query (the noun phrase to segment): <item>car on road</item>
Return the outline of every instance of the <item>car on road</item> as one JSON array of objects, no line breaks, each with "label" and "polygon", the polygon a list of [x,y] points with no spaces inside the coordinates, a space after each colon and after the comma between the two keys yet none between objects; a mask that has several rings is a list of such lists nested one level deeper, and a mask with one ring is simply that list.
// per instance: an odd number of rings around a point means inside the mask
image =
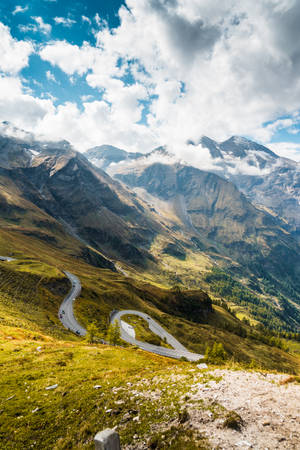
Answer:
[{"label": "car on road", "polygon": [[62,314],[65,314],[65,312],[66,311],[62,310]]}]

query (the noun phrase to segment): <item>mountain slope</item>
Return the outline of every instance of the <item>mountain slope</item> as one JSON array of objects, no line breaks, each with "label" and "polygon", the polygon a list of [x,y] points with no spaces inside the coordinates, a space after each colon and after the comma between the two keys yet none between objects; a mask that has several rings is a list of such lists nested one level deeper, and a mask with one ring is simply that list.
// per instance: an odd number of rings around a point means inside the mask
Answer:
[{"label": "mountain slope", "polygon": [[299,290],[300,268],[299,247],[291,236],[281,227],[281,223],[271,215],[254,207],[238,189],[231,183],[212,173],[204,172],[195,168],[178,164],[168,165],[156,163],[140,170],[135,170],[116,176],[131,187],[143,188],[146,192],[159,199],[171,202],[176,213],[180,216],[182,225],[201,242],[204,248],[209,248],[209,243],[214,245],[215,251],[221,255],[226,255],[238,262],[242,272],[248,270],[260,278],[264,272],[269,273],[277,279],[290,279]]},{"label": "mountain slope", "polygon": [[[28,143],[15,139],[6,139],[2,148],[8,154],[12,153],[12,149],[17,145],[19,158],[12,158],[8,168],[6,164],[1,169],[3,187],[6,192],[6,198],[18,198],[6,218],[8,220],[15,216],[15,221],[19,222],[21,217],[35,210],[37,215],[42,217],[46,215],[51,216],[50,222],[54,220],[60,222],[67,231],[84,244],[93,246],[96,250],[105,252],[113,258],[119,258],[143,265],[151,256],[146,249],[155,234],[164,230],[162,226],[152,218],[152,214],[142,202],[102,171],[92,166],[84,156],[76,152],[66,143],[56,144],[34,142],[35,153],[28,159],[22,156],[28,153]],[[3,214],[7,209],[7,202],[2,194],[2,202]],[[42,222],[42,218],[33,220]]]},{"label": "mountain slope", "polygon": [[205,148],[209,150],[214,167],[212,170],[230,180],[254,203],[265,206],[284,219],[288,230],[293,233],[296,238],[299,238],[300,234],[300,164],[285,158],[281,158],[266,147],[244,138],[237,137],[233,137],[228,140],[219,144],[206,138],[202,138],[200,142],[200,147],[195,147],[195,151],[201,152],[201,148]]}]

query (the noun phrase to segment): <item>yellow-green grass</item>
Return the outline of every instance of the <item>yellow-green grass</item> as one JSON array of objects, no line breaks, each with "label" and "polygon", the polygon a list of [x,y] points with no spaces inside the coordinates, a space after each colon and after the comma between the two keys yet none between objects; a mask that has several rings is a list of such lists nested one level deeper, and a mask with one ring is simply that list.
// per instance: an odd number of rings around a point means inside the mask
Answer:
[{"label": "yellow-green grass", "polygon": [[147,321],[141,317],[133,315],[128,314],[122,316],[122,319],[133,327],[135,331],[135,335],[136,339],[145,342],[155,345],[171,348],[167,343],[158,336],[151,331]]},{"label": "yellow-green grass", "polygon": [[299,341],[291,340],[285,340],[286,343],[288,347],[290,352],[294,353],[300,356],[300,343]]},{"label": "yellow-green grass", "polygon": [[235,314],[238,319],[242,321],[243,319],[247,319],[251,325],[252,326],[254,326],[258,324],[259,322],[253,318],[251,316],[248,312],[247,309],[233,303],[229,302],[228,301],[228,305],[232,311],[234,311]]},{"label": "yellow-green grass", "polygon": [[[94,448],[93,438],[97,431],[116,426],[121,437],[122,445],[151,438],[153,431],[168,428],[170,422],[178,419],[182,407],[180,397],[190,391],[193,381],[190,364],[178,362],[136,350],[105,346],[91,346],[74,343],[50,341],[39,335],[36,341],[29,340],[19,335],[18,339],[0,339],[1,388],[0,392],[1,428],[0,435],[1,449],[19,449],[30,448],[45,449]],[[199,448],[193,434],[183,429],[178,438],[178,442],[186,442],[186,448],[194,449]],[[170,382],[170,376],[184,376],[184,383],[177,385]],[[211,378],[204,375],[200,377],[204,382]],[[48,390],[46,388],[57,384],[56,388]],[[206,439],[200,439],[203,445]],[[203,448],[209,448],[207,443]]]}]

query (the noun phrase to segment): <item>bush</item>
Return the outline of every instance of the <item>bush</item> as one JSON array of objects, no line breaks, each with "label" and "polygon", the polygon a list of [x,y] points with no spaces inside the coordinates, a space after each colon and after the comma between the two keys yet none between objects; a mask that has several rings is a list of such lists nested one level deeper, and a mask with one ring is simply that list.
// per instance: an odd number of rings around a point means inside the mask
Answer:
[{"label": "bush", "polygon": [[229,411],[223,423],[223,428],[228,428],[233,429],[237,431],[240,431],[242,424],[243,426],[243,421],[239,414],[238,414],[234,411]]}]

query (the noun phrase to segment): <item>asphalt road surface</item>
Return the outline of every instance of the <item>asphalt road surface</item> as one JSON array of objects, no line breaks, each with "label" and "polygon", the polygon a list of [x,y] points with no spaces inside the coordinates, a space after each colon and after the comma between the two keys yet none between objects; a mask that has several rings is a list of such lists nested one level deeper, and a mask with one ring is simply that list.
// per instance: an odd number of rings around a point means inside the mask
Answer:
[{"label": "asphalt road surface", "polygon": [[[163,328],[147,314],[133,310],[125,310],[121,311],[114,311],[110,319],[113,324],[116,320],[119,324],[120,328],[121,339],[128,343],[135,345],[144,350],[150,352],[160,355],[178,359],[184,357],[190,361],[196,361],[203,359],[203,355],[190,352],[175,338]],[[135,339],[122,327],[122,322],[121,317],[126,314],[135,315],[141,317],[148,322],[150,330],[161,338],[166,340],[169,345],[173,347],[172,349],[167,348],[146,343]]]},{"label": "asphalt road surface", "polygon": [[69,279],[72,285],[71,289],[67,296],[64,299],[59,309],[58,315],[60,320],[64,326],[66,328],[78,335],[83,336],[86,334],[86,330],[78,323],[74,315],[73,308],[73,304],[75,300],[79,295],[81,291],[81,285],[79,279],[74,275],[66,271],[64,272]]}]

